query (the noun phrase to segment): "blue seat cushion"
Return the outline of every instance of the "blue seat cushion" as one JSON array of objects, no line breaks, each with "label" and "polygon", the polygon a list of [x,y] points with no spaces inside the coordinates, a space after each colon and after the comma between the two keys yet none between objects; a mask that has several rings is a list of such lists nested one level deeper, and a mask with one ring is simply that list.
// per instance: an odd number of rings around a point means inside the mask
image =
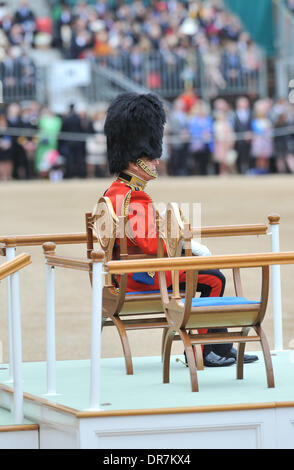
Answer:
[{"label": "blue seat cushion", "polygon": [[[192,299],[192,307],[200,307],[221,306],[234,305],[238,305],[245,304],[243,305],[256,304],[260,302],[258,301],[251,301],[243,297],[196,297]],[[185,303],[185,299],[181,299],[182,302]]]}]

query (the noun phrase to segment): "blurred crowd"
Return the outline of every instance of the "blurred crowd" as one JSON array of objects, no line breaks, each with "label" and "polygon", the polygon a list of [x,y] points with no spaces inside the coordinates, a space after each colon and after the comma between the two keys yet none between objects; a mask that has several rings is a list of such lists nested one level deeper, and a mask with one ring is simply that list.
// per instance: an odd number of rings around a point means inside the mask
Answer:
[{"label": "blurred crowd", "polygon": [[191,91],[188,95],[184,93],[174,103],[169,115],[167,130],[170,138],[170,151],[167,164],[169,174],[175,175],[244,174],[294,173],[294,107],[285,99],[274,101],[268,98],[256,100],[252,105],[246,96],[237,97],[234,108],[224,98],[218,98],[210,105],[199,98]]},{"label": "blurred crowd", "polygon": [[[286,100],[273,101],[269,99],[259,99],[252,105],[246,96],[237,98],[234,108],[224,98],[218,98],[211,105],[198,97],[191,87],[176,99],[168,109],[160,171],[162,175],[182,176],[197,175],[222,175],[231,174],[258,175],[272,173],[294,173],[294,107]],[[65,115],[59,115],[35,102],[28,102],[21,105],[12,102],[0,115],[0,180],[46,178],[56,181],[63,179],[103,177],[108,176],[106,152],[106,141],[103,132],[106,104],[90,114],[84,107],[71,105]]]},{"label": "blurred crowd", "polygon": [[59,115],[33,101],[34,102],[10,103],[0,114],[0,180],[46,178],[53,180],[67,179],[75,177],[80,178],[106,176],[107,170],[105,138],[103,132],[105,109],[99,109],[89,116],[84,107],[70,105],[67,114]]},{"label": "blurred crowd", "polygon": [[[53,7],[53,45],[61,49],[66,57],[71,59],[88,58],[122,71],[138,83],[145,83],[151,88],[155,89],[164,86],[164,71],[171,69],[180,74],[180,78],[184,83],[193,82],[199,77],[199,62],[197,57],[198,53],[209,69],[208,79],[217,87],[224,87],[241,78],[240,74],[250,78],[259,71],[261,64],[260,52],[237,18],[222,7],[220,2],[212,0],[194,1],[185,0],[155,1],[150,0],[140,1],[98,0],[94,2],[78,1],[73,7],[69,1],[51,0]],[[146,68],[149,74],[146,78]]]},{"label": "blurred crowd", "polygon": [[[48,0],[51,7],[51,17],[36,17],[27,0],[21,0],[13,12],[8,1],[0,1],[0,76],[5,96],[11,96],[0,109],[0,180],[42,178],[59,179],[102,177],[108,176],[106,157],[106,145],[103,128],[107,104],[100,103],[96,110],[90,112],[78,105],[72,104],[64,115],[60,115],[34,100],[33,96],[24,100],[11,99],[16,87],[23,85],[33,90],[36,82],[36,70],[30,55],[31,48],[51,46],[61,49],[67,59],[88,58],[129,73],[130,78],[142,84],[145,67],[142,57],[155,52],[161,57],[162,65],[156,60],[148,64],[149,79],[146,84],[153,92],[162,85],[163,75],[159,75],[159,71],[171,69],[180,62],[184,91],[169,104],[160,173],[176,176],[199,175],[294,173],[294,107],[286,100],[257,99],[248,91],[248,95],[227,99],[217,97],[206,101],[196,94],[195,78],[199,73],[196,51],[201,55],[208,72],[206,79],[217,89],[225,88],[244,74],[250,78],[258,71],[261,63],[259,50],[242,28],[238,19],[223,8],[220,2],[209,0],[132,1],[106,0],[79,1],[71,0]],[[290,10],[294,5],[294,1],[287,0]]]},{"label": "blurred crowd", "polygon": [[285,3],[289,10],[293,13],[294,13],[294,0],[285,0]]},{"label": "blurred crowd", "polygon": [[30,56],[30,50],[35,44],[36,36],[38,33],[38,23],[33,12],[30,8],[26,0],[20,0],[17,8],[13,12],[8,1],[0,1],[0,76],[2,83],[4,96],[17,96],[17,90],[21,87],[25,87],[28,93],[34,94],[36,83],[36,68],[34,62]]}]

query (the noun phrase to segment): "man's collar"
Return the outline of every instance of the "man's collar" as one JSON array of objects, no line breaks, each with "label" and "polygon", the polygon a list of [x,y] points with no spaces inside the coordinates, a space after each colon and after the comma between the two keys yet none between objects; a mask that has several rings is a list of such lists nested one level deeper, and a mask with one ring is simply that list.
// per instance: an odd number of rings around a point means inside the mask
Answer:
[{"label": "man's collar", "polygon": [[122,181],[130,187],[135,190],[144,190],[147,183],[146,181],[139,177],[128,171],[123,171],[125,172],[121,172],[118,176],[118,179]]}]

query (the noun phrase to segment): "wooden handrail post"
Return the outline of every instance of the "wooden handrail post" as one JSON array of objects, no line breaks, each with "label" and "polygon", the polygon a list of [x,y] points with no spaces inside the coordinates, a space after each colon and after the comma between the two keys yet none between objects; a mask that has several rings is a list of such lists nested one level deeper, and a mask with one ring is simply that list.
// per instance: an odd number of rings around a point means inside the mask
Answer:
[{"label": "wooden handrail post", "polygon": [[[12,285],[11,276],[8,276],[6,280],[7,286],[7,300],[8,322],[8,328],[9,350],[9,377],[6,383],[13,383],[13,350],[12,315]],[[16,240],[13,244],[13,239],[5,239],[4,242],[6,254],[6,261],[10,261],[14,259],[16,250]]]},{"label": "wooden handrail post", "polygon": [[[8,310],[9,349],[10,361],[9,381],[12,381],[14,390],[13,397],[13,404],[14,422],[20,425],[23,421],[23,396],[22,373],[22,346],[21,323],[20,297],[19,276],[18,270],[17,271],[7,278]],[[14,237],[9,237],[4,240],[6,248],[6,257],[7,261],[14,260],[15,256],[16,241]]]},{"label": "wooden handrail post", "polygon": [[11,275],[11,299],[12,319],[11,324],[12,328],[13,350],[12,357],[13,355],[13,386],[14,392],[13,396],[14,400],[14,420],[15,424],[23,424],[23,396],[22,373],[22,346],[21,323],[20,295],[19,278],[19,274],[17,270],[15,273]]},{"label": "wooden handrail post", "polygon": [[101,347],[101,333],[102,311],[102,301],[103,279],[103,268],[104,252],[95,250],[91,252],[92,265],[92,310],[91,333],[91,367],[90,390],[90,410],[100,410],[100,369]]},{"label": "wooden handrail post", "polygon": [[47,369],[47,391],[46,395],[53,396],[57,394],[56,387],[56,351],[55,328],[55,279],[54,266],[51,266],[46,263],[46,255],[55,255],[56,244],[52,242],[47,242],[43,244],[43,249],[45,257],[45,285],[46,307],[46,347]]},{"label": "wooden handrail post", "polygon": [[[272,279],[273,310],[274,328],[274,349],[277,351],[283,350],[283,338],[282,315],[281,285],[280,265],[274,265],[271,267]],[[269,225],[271,226],[271,246],[272,252],[280,252],[279,231],[280,216],[277,214],[268,216]]]},{"label": "wooden handrail post", "polygon": [[23,411],[23,395],[22,372],[22,345],[21,322],[20,296],[19,275],[19,270],[31,263],[30,255],[24,253],[15,258],[15,246],[9,246],[6,251],[8,261],[1,266],[0,280],[7,276],[8,283],[9,321],[9,345],[10,355],[11,375],[8,382],[13,382],[13,411],[15,424],[22,424],[24,416]]}]

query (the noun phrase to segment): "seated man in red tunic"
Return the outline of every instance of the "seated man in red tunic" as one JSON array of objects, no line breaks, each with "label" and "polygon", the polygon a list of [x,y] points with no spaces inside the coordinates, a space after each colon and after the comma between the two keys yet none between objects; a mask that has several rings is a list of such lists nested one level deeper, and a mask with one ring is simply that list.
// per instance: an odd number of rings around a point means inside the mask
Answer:
[{"label": "seated man in red tunic", "polygon": [[[107,154],[110,173],[117,176],[105,194],[111,201],[117,215],[128,215],[129,228],[127,244],[129,252],[157,255],[157,244],[154,212],[152,206],[152,200],[145,191],[146,184],[151,180],[157,177],[157,168],[162,151],[162,142],[164,126],[166,118],[161,101],[153,94],[122,93],[112,102],[107,113],[104,130],[107,140]],[[203,352],[205,366],[212,367],[229,366],[236,362],[237,351],[232,344],[220,345],[205,345]],[[225,288],[225,278],[219,270],[199,271],[197,291],[201,292],[201,296],[222,296]],[[128,291],[147,291],[159,289],[158,273],[149,273],[129,273],[127,287]],[[210,255],[209,250],[203,245],[194,242],[192,246],[193,255]],[[244,362],[251,362],[258,359],[257,356],[245,355]],[[171,272],[166,272],[167,286],[172,284]],[[184,285],[186,275],[183,270],[180,274],[180,282]],[[115,243],[119,245],[119,237]]]}]

